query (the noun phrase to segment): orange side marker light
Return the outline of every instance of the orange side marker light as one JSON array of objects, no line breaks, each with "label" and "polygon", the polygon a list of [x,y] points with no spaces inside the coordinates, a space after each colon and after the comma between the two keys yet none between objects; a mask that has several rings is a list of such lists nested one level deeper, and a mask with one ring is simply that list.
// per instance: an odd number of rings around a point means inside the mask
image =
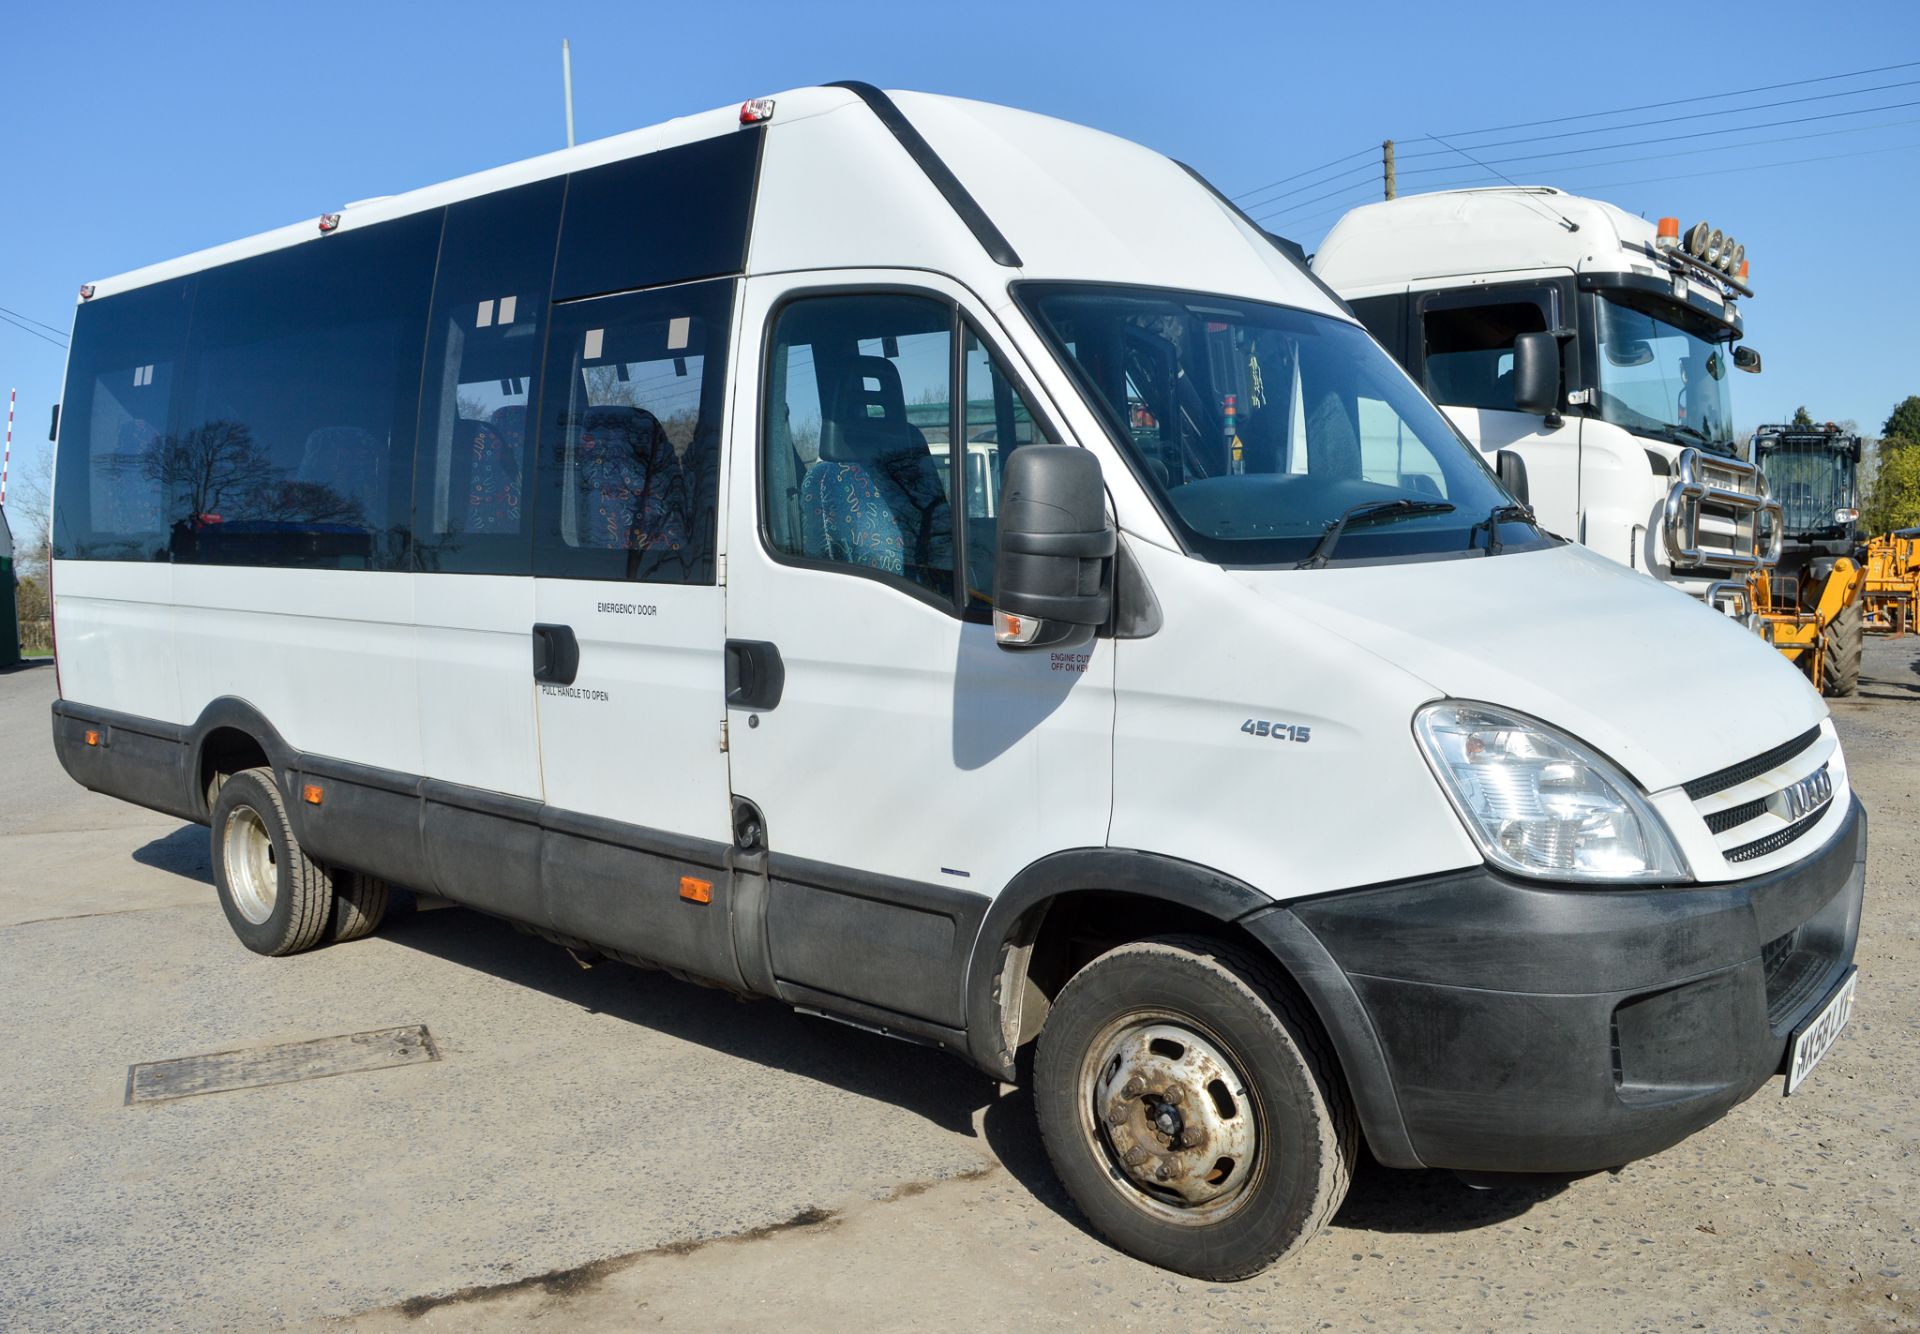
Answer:
[{"label": "orange side marker light", "polygon": [[101,741],[101,733],[97,730],[90,729],[85,732],[85,745],[92,747],[96,747],[100,745]]},{"label": "orange side marker light", "polygon": [[318,785],[307,784],[302,788],[302,798],[306,803],[317,806],[323,803],[323,789]]},{"label": "orange side marker light", "polygon": [[708,881],[684,875],[680,881],[680,897],[684,900],[699,904],[710,904],[712,897],[712,884]]}]

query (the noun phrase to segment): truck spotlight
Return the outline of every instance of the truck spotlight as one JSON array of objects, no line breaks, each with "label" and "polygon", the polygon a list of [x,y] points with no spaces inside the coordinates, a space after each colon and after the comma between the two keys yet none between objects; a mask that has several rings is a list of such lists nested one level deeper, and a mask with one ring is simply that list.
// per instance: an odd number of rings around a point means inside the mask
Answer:
[{"label": "truck spotlight", "polygon": [[1725,234],[1716,227],[1707,238],[1704,258],[1710,266],[1718,267],[1726,242]]},{"label": "truck spotlight", "polygon": [[1698,222],[1686,233],[1685,246],[1686,252],[1696,258],[1705,259],[1707,252],[1707,246],[1710,234],[1710,227],[1704,222]]}]

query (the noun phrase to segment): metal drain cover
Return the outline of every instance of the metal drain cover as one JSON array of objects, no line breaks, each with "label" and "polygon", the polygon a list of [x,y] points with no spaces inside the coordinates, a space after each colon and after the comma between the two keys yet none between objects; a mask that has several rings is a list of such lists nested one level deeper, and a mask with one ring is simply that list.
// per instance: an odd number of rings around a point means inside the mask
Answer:
[{"label": "metal drain cover", "polygon": [[146,1103],[381,1069],[441,1059],[425,1024],[267,1046],[130,1065],[125,1104]]}]

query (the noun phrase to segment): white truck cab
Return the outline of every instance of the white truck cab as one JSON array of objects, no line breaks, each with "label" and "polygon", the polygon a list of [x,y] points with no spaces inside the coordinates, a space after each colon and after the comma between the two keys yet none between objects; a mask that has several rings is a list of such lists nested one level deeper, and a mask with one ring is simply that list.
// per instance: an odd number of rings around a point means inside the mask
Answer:
[{"label": "white truck cab", "polygon": [[1334,226],[1313,258],[1313,266],[1489,460],[1506,450],[1523,464],[1532,504],[1545,527],[1731,611],[1741,604],[1747,574],[1777,559],[1777,512],[1758,468],[1738,456],[1730,398],[1732,370],[1758,370],[1758,354],[1734,346],[1744,328],[1736,300],[1749,294],[1744,246],[1701,223],[1681,237],[1677,218],[1650,222],[1603,202],[1543,187],[1495,187],[1408,196],[1352,209]]},{"label": "white truck cab", "polygon": [[[1031,1075],[1047,1150],[1088,1217],[1134,1255],[1209,1279],[1241,1278],[1294,1251],[1336,1210],[1361,1143],[1383,1164],[1476,1172],[1587,1172],[1662,1150],[1826,1051],[1848,1012],[1866,832],[1827,709],[1790,665],[1727,619],[1541,527],[1337,298],[1193,173],[1142,146],[999,106],[853,84],[797,90],[351,208],[82,288],[56,455],[57,753],[85,786],[208,825],[222,910],[246,947],[278,956],[376,930],[393,885],[442,896],[565,943],[959,1053],[1000,1079]],[[1712,679],[1712,709],[1671,683]]]}]

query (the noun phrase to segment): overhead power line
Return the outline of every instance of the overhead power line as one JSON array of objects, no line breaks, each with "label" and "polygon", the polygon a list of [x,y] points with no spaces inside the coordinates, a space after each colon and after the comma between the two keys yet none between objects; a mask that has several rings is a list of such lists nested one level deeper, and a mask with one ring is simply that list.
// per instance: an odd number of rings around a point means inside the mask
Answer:
[{"label": "overhead power line", "polygon": [[40,321],[25,316],[16,311],[0,306],[0,312],[47,330],[62,337],[67,335],[67,329]]},{"label": "overhead power line", "polygon": [[[1585,189],[1608,189],[1678,180],[1689,180],[1701,177],[1780,168],[1787,166],[1811,164],[1869,155],[1920,149],[1920,142],[1909,143],[1855,151],[1710,169],[1702,171],[1690,171],[1659,176],[1594,183],[1581,187]],[[1462,181],[1457,188],[1469,188],[1472,181]]]},{"label": "overhead power line", "polygon": [[[1676,119],[1689,120],[1711,115],[1735,115],[1845,96],[1859,95],[1920,85],[1920,79],[1912,79],[1841,93],[1820,95],[1708,112],[1700,112],[1677,118],[1661,118],[1540,136],[1530,136],[1469,146],[1482,149],[1496,148],[1656,126],[1671,125]],[[1864,108],[1832,113],[1828,117],[1868,113],[1881,108]],[[1436,155],[1432,149],[1426,152],[1405,154],[1409,158]],[[1774,124],[1796,123],[1791,120]]]},{"label": "overhead power line", "polygon": [[[1738,143],[1700,147],[1578,164],[1559,163],[1556,156],[1535,154],[1481,160],[1483,165],[1509,165],[1517,163],[1543,163],[1539,170],[1555,173],[1589,170],[1593,168],[1734,151],[1747,148],[1874,131],[1880,129],[1920,123],[1920,116],[1812,132],[1804,134],[1772,137]],[[1402,176],[1458,172],[1456,165],[1417,168],[1401,172]]]},{"label": "overhead power line", "polygon": [[1911,68],[1920,67],[1920,60],[1889,65],[1710,94],[1706,94],[1598,111],[1449,133],[1447,139],[1470,138],[1479,134],[1565,123],[1727,98],[1755,93],[1836,81]]},{"label": "overhead power line", "polygon": [[0,315],[0,323],[4,323],[32,336],[40,339],[64,350],[68,347],[65,341],[54,337],[40,331],[7,315]]},{"label": "overhead power line", "polygon": [[1276,186],[1288,183],[1362,156],[1369,156],[1377,150],[1370,145],[1365,148],[1342,156],[1322,164],[1267,183],[1231,197],[1236,201],[1242,200]]}]

